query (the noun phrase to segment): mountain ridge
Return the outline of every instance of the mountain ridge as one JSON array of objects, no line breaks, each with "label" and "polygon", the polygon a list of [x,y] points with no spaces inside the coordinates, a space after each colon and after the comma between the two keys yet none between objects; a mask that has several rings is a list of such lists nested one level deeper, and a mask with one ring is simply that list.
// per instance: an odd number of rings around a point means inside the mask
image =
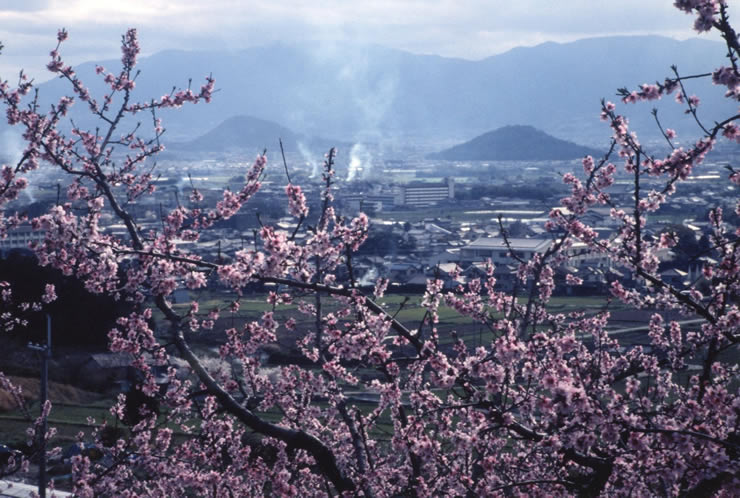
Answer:
[{"label": "mountain ridge", "polygon": [[210,130],[192,140],[184,142],[175,142],[170,144],[168,151],[173,153],[192,152],[208,153],[230,151],[246,151],[256,154],[264,151],[273,152],[279,151],[281,141],[286,152],[315,151],[326,151],[332,147],[344,147],[349,145],[338,140],[309,136],[297,133],[290,129],[276,122],[247,115],[237,115],[226,119]]},{"label": "mountain ridge", "polygon": [[454,161],[521,161],[564,160],[580,158],[589,155],[597,155],[600,151],[554,137],[541,130],[528,125],[509,125],[484,133],[466,142],[426,156],[430,159],[436,159]]},{"label": "mountain ridge", "polygon": [[[696,39],[680,41],[658,36],[588,38],[566,43],[547,42],[533,47],[520,47],[476,61],[432,55],[420,55],[396,49],[361,45],[338,46],[273,44],[236,51],[196,51],[168,50],[140,58],[141,75],[137,79],[136,96],[145,101],[171,92],[173,86],[186,87],[190,78],[195,89],[209,73],[215,77],[217,90],[212,103],[160,111],[170,138],[180,142],[205,133],[233,115],[249,115],[275,121],[298,133],[331,137],[351,141],[366,135],[397,141],[406,136],[458,140],[512,123],[528,123],[566,139],[586,143],[602,142],[610,133],[607,126],[598,127],[599,102],[603,97],[617,101],[615,90],[620,87],[636,88],[640,83],[662,81],[675,63],[683,74],[707,71],[722,63],[718,42]],[[696,127],[670,98],[655,102],[662,119],[683,136],[692,136]],[[711,83],[692,80],[690,92],[702,97],[701,113],[709,123],[726,104],[719,92],[711,91]],[[641,136],[660,136],[647,106],[620,106]],[[79,65],[78,73],[96,96],[105,88],[90,62]],[[46,105],[70,91],[61,80],[54,80],[41,84],[41,93]],[[84,120],[85,106],[74,105],[72,111],[75,122],[95,127]],[[114,71],[120,63],[110,59],[101,64]]]}]

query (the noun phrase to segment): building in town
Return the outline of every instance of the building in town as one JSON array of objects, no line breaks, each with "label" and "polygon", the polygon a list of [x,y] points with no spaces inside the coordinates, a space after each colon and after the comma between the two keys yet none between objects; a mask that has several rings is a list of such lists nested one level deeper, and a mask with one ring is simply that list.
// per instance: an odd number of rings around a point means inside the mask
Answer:
[{"label": "building in town", "polygon": [[396,186],[394,204],[400,206],[405,206],[420,207],[433,205],[446,200],[453,200],[455,196],[454,180],[448,177],[442,182],[414,182],[402,185]]}]

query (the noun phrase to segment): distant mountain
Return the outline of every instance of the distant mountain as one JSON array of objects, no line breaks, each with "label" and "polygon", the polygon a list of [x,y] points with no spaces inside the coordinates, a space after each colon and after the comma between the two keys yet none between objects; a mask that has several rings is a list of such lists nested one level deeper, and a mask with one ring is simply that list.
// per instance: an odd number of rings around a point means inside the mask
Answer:
[{"label": "distant mountain", "polygon": [[194,150],[206,152],[221,151],[233,149],[254,149],[259,152],[264,149],[279,150],[279,140],[282,139],[285,146],[294,149],[296,142],[296,136],[294,132],[274,122],[249,116],[238,115],[227,119],[213,129],[193,140],[185,143],[172,144],[171,148],[178,150]]},{"label": "distant mountain", "polygon": [[[599,124],[600,98],[616,100],[615,89],[659,81],[671,73],[670,66],[675,63],[682,75],[710,71],[722,64],[723,46],[717,42],[695,39],[681,41],[655,36],[591,38],[563,44],[549,42],[533,47],[522,47],[478,61],[415,54],[374,46],[345,44],[333,45],[307,43],[300,45],[273,44],[234,52],[221,51],[203,52],[168,51],[141,58],[134,99],[144,101],[172,92],[172,86],[185,87],[191,77],[196,91],[204,77],[213,73],[217,89],[211,104],[185,105],[180,109],[160,111],[166,129],[165,146],[174,140],[182,142],[207,132],[232,116],[247,115],[274,120],[298,133],[339,138],[346,140],[368,140],[422,138],[457,141],[512,123],[527,123],[566,139],[582,143],[605,144],[611,134],[608,126]],[[657,106],[663,123],[677,131],[680,138],[691,139],[696,133],[696,125],[670,97],[645,105],[618,105],[618,111],[628,113],[631,126],[645,138],[645,133],[660,136],[649,110]],[[730,104],[709,81],[691,80],[688,91],[701,97],[700,117],[708,124],[720,118]],[[57,79],[41,84],[41,98],[46,105],[71,92],[67,84]],[[95,63],[84,63],[75,70],[96,96],[105,88],[100,77],[95,75]],[[71,114],[76,123],[94,128],[95,123],[86,118],[86,105],[74,104]],[[101,61],[102,65],[114,72],[120,65],[120,61]],[[132,121],[141,120],[145,127],[150,120],[142,114]]]},{"label": "distant mountain", "polygon": [[291,152],[299,151],[301,147],[310,151],[319,150],[325,152],[331,147],[337,147],[347,145],[338,141],[333,141],[326,139],[301,135],[277,123],[251,116],[239,115],[227,119],[211,130],[189,142],[173,143],[168,147],[168,151],[175,152],[185,151],[210,152],[218,152],[231,150],[246,151],[256,154],[266,150],[271,153],[275,153],[280,150],[280,140],[282,140],[284,149]]},{"label": "distant mountain", "polygon": [[567,141],[561,140],[531,126],[514,125],[503,127],[476,137],[469,141],[427,156],[432,159],[436,159],[460,161],[467,160],[476,161],[497,160],[501,161],[514,160],[563,160],[579,158],[589,155],[598,155],[599,151]]}]

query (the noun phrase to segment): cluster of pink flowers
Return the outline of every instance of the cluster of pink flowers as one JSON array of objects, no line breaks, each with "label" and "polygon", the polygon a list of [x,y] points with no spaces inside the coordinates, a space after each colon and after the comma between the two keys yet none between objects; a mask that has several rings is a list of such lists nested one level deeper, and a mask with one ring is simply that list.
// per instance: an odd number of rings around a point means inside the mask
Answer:
[{"label": "cluster of pink flowers", "polygon": [[[564,175],[570,191],[546,223],[554,238],[546,252],[519,264],[516,294],[499,292],[492,263],[458,289],[446,290],[440,277],[428,280],[418,323],[404,323],[379,302],[390,282],[379,278],[371,296],[355,285],[351,257],[368,235],[369,220],[363,213],[351,219],[337,215],[333,205],[334,149],[326,156],[317,222],[303,227],[308,210],[304,191],[290,182],[286,188],[288,210],[298,219],[294,233],[263,225],[253,249],[241,249],[225,261],[210,261],[188,251],[178,242],[195,241],[218,221],[233,217],[259,189],[268,160],[260,155],[248,170],[242,189],[224,192],[214,207],[200,206],[204,197],[194,188],[188,205],[162,213],[162,229],[144,234],[128,210],[129,201],[153,194],[153,177],[146,160],[160,152],[161,123],[155,118],[152,140],[132,133],[108,140],[112,134],[75,128],[70,139],[57,126],[73,102],[63,99],[46,115],[22,105],[30,86],[12,89],[4,82],[0,89],[9,122],[23,127],[28,145],[21,163],[0,174],[0,207],[28,187],[22,174],[43,164],[71,175],[66,202],[30,222],[46,236],[35,249],[41,263],[78,277],[91,292],[112,294],[137,306],[109,334],[111,351],[130,353],[141,374],[137,392],[159,404],[159,411],[144,406],[133,415],[123,394],[109,413],[128,430],[108,448],[113,465],[74,458],[75,495],[242,496],[256,495],[485,496],[524,494],[535,496],[716,493],[730,496],[740,492],[737,440],[740,400],[737,390],[738,368],[724,357],[736,353],[740,339],[740,252],[737,228],[730,230],[720,208],[711,212],[713,258],[702,270],[712,284],[706,297],[695,288],[683,293],[659,278],[657,253],[676,244],[675,234],[645,237],[648,217],[660,211],[718,140],[737,140],[736,115],[710,129],[702,139],[661,159],[649,154],[612,103],[603,102],[601,116],[611,127],[618,159],[584,157],[583,176]],[[626,307],[652,310],[643,345],[626,343],[610,329],[610,313],[559,312],[550,305],[558,269],[583,245],[633,275],[636,286],[614,280],[610,293]],[[77,95],[104,124],[114,93],[133,94],[139,46],[133,29],[122,37],[123,72],[116,75],[97,69],[110,91],[100,108],[55,49],[50,68],[68,80]],[[122,114],[211,100],[215,82],[210,75],[198,93],[185,89],[146,104],[119,103]],[[174,306],[170,298],[177,289],[196,291],[206,286],[210,274],[233,293],[223,304]],[[262,315],[237,322],[240,298],[248,285],[262,283],[283,287],[267,295]],[[2,324],[19,325],[19,311],[39,309],[56,298],[50,284],[34,303],[15,306],[12,289],[1,282]],[[721,24],[726,15],[723,1],[676,1],[678,8],[698,14],[698,28]],[[466,341],[441,326],[441,315],[453,309],[481,328],[481,342]],[[582,218],[592,205],[610,205],[617,236],[605,240]],[[635,202],[620,207],[608,194],[620,167],[634,179]],[[682,86],[680,78],[621,94],[627,103],[655,99]],[[286,342],[304,356],[301,364],[265,367],[261,357]],[[190,346],[191,336],[224,333],[217,357],[199,357]],[[108,207],[126,228],[127,237],[113,238],[98,227],[101,216]],[[727,67],[714,72],[713,79],[734,94],[738,74]],[[0,217],[0,236],[23,219],[9,214]],[[692,316],[688,322],[664,318],[662,308]],[[167,323],[166,330],[155,330],[153,306]],[[165,388],[155,381],[154,366],[166,369]],[[175,370],[176,356],[188,363],[190,374]],[[679,92],[694,113],[699,100]],[[113,152],[117,147],[132,154],[122,161]],[[583,284],[581,277],[566,275],[568,285]],[[731,170],[730,181],[740,184],[740,173]],[[101,426],[89,436],[103,439]],[[639,182],[652,174],[649,189]]]},{"label": "cluster of pink flowers", "polygon": [[129,29],[123,36],[121,45],[122,55],[121,59],[124,69],[128,71],[137,65],[137,57],[140,52],[140,47],[138,41],[136,29]]},{"label": "cluster of pink flowers", "polygon": [[727,5],[725,0],[675,0],[674,5],[679,9],[689,14],[695,13],[697,17],[694,24],[694,29],[698,32],[705,32],[712,29],[717,21],[717,16],[720,12],[720,9],[725,9]]},{"label": "cluster of pink flowers", "polygon": [[294,217],[303,219],[307,216],[308,212],[305,195],[304,195],[300,186],[295,186],[291,184],[288,184],[285,189],[288,197],[289,207],[289,211]]}]

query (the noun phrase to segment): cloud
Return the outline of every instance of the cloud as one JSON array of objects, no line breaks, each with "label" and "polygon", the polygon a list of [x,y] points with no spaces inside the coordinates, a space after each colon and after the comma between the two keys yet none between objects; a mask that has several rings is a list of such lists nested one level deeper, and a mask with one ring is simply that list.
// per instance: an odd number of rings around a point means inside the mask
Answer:
[{"label": "cloud", "polygon": [[297,42],[316,40],[343,42],[373,43],[415,52],[476,59],[499,53],[519,45],[532,45],[546,41],[569,41],[579,38],[612,34],[660,34],[685,38],[692,35],[690,18],[673,7],[670,2],[579,0],[556,2],[549,0],[519,0],[515,2],[498,0],[371,0],[307,2],[303,0],[209,0],[129,0],[125,2],[102,2],[98,0],[0,0],[0,38],[13,56],[42,55],[50,51],[57,28],[64,26],[71,32],[71,38],[64,48],[65,53],[77,60],[117,57],[120,34],[130,27],[138,27],[145,54],[166,49],[239,49],[278,41]]},{"label": "cloud", "polygon": [[49,0],[24,0],[20,1],[16,0],[0,0],[0,12],[10,12],[14,11],[19,12],[30,12],[42,10],[48,8],[52,2]]}]

